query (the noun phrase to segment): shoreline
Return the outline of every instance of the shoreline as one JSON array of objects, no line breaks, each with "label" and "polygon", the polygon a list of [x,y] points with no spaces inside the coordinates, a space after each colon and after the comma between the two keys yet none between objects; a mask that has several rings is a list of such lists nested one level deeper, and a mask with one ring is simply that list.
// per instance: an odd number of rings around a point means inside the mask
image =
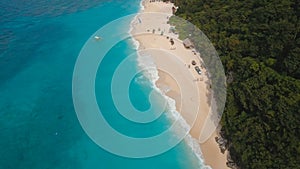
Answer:
[{"label": "shoreline", "polygon": [[[175,79],[167,73],[161,70],[158,70],[158,79],[155,83],[156,87],[160,89],[163,94],[176,102],[176,110],[191,128],[189,135],[184,140],[189,139],[191,140],[187,140],[193,144],[189,145],[201,162],[209,166],[213,169],[229,169],[226,164],[228,151],[222,154],[219,146],[214,137],[220,137],[217,130],[211,135],[209,139],[202,144],[198,143],[199,133],[201,132],[202,126],[210,109],[209,98],[211,94],[209,90],[208,82],[209,80],[206,74],[206,70],[202,69],[203,74],[199,77],[191,64],[191,60],[196,60],[198,66],[203,62],[199,53],[195,53],[190,50],[183,47],[182,42],[177,40],[178,36],[167,31],[172,27],[168,24],[169,17],[173,15],[172,12],[173,3],[168,2],[168,3],[160,1],[158,2],[151,2],[148,0],[142,0],[140,4],[141,7],[139,12],[143,14],[150,12],[164,13],[166,17],[158,17],[154,18],[154,14],[151,16],[143,15],[139,14],[135,16],[131,23],[130,35],[136,34],[139,36],[132,36],[135,45],[138,50],[156,48],[166,50],[175,55],[182,63],[185,66],[179,70],[187,70],[192,74],[194,79],[190,79],[186,80],[186,85],[198,85],[198,94],[202,100],[180,100],[181,96],[181,91],[180,87]],[[191,119],[191,113],[189,113],[188,105],[195,104],[199,104],[200,102],[200,109],[199,107],[200,116],[196,116],[197,119]],[[162,65],[165,63],[171,61],[164,58],[153,58],[155,65]],[[174,38],[176,44],[172,45],[169,45],[169,38]],[[195,92],[193,90],[189,90],[191,96]],[[194,120],[195,120],[195,123],[190,123]],[[191,112],[195,114],[199,112]],[[169,67],[172,67],[171,62]]]}]

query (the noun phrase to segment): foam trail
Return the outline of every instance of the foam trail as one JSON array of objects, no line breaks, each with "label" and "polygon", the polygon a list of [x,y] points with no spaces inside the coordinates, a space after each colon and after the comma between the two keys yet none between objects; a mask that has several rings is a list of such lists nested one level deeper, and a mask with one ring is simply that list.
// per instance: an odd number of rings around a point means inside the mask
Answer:
[{"label": "foam trail", "polygon": [[142,0],[140,3],[140,11],[143,11],[145,8],[143,4],[143,1],[145,0]]},{"label": "foam trail", "polygon": [[[145,76],[147,80],[149,80],[154,90],[158,91],[163,97],[167,102],[167,108],[168,112],[166,113],[167,117],[171,119],[171,121],[174,121],[179,120],[180,124],[180,127],[174,129],[174,133],[183,132],[185,133],[190,130],[191,127],[176,109],[176,101],[165,94],[166,93],[156,86],[156,83],[159,78],[158,71],[154,62],[151,56],[146,56],[148,55],[142,56],[138,55],[137,60],[138,66],[141,70],[145,70],[143,72],[144,78]],[[201,150],[198,141],[194,139],[189,133],[185,138],[184,140],[189,147],[193,152],[199,160],[199,164],[204,167],[201,169],[212,169],[208,166],[205,166]],[[151,67],[150,69],[148,68]]]},{"label": "foam trail", "polygon": [[[169,89],[163,90],[163,91],[155,85],[159,78],[158,71],[158,70],[151,56],[140,56],[138,52],[137,53],[137,65],[141,70],[145,70],[143,71],[143,75],[150,83],[152,88],[162,95],[163,98],[166,99],[168,108],[167,106],[168,113],[166,113],[168,117],[169,118],[173,121],[179,120],[181,125],[180,128],[176,128],[174,132],[187,132],[191,128],[184,118],[181,115],[176,109],[176,101],[165,94]],[[199,164],[201,167],[201,169],[211,169],[211,167],[204,164],[204,162],[201,150],[198,141],[189,134],[183,139],[198,159],[199,160]],[[134,25],[138,24],[138,15],[139,17],[138,13],[133,19],[131,22],[130,27],[129,34],[131,35],[132,39],[132,43],[136,50],[140,49],[140,44],[137,40],[133,38],[132,33]],[[140,4],[140,12],[144,10],[143,0],[142,0]],[[136,80],[143,84],[143,82],[144,78],[140,77],[136,79]],[[150,69],[148,68],[151,67]]]}]

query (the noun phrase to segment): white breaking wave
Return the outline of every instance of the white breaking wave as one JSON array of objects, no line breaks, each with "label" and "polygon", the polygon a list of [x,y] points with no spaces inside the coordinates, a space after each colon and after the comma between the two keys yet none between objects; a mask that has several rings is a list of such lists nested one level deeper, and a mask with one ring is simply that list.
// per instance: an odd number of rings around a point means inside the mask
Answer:
[{"label": "white breaking wave", "polygon": [[[172,121],[176,121],[179,120],[180,124],[180,128],[176,128],[174,132],[183,132],[185,133],[190,130],[191,127],[189,125],[186,121],[176,109],[176,101],[165,94],[169,89],[167,89],[163,91],[156,86],[156,82],[159,80],[158,70],[151,56],[141,56],[137,53],[137,65],[142,71],[143,69],[143,76],[147,78],[150,82],[151,87],[163,96],[164,100],[165,98],[167,102],[167,109],[169,113],[166,113],[167,117],[171,119]],[[200,146],[197,140],[194,138],[189,134],[183,139],[186,143],[191,149],[194,154],[195,154],[199,161],[199,165],[202,166],[201,169],[211,169],[211,167],[204,164],[204,162]],[[133,44],[136,50],[138,50],[140,46],[140,44],[137,40],[133,38],[132,33],[133,29],[133,25],[137,24],[138,20],[138,15],[136,15],[131,22],[130,27],[129,34],[131,35]],[[136,80],[141,83],[143,84],[144,78],[139,76]],[[140,12],[144,10],[143,0],[140,3]]]},{"label": "white breaking wave", "polygon": [[[173,99],[167,96],[164,91],[161,91],[156,85],[156,83],[159,78],[158,71],[156,66],[151,56],[144,55],[142,56],[138,55],[137,60],[138,66],[142,71],[143,69],[143,76],[147,78],[150,82],[153,89],[160,93],[167,102],[167,107],[168,113],[166,113],[167,117],[171,119],[170,120],[174,122],[178,120],[180,125],[178,129],[178,127],[174,129],[174,132],[178,134],[178,132],[181,133],[185,133],[189,131],[191,127],[176,109],[176,101]],[[198,159],[199,161],[199,165],[203,166],[204,167],[200,169],[210,169],[212,168],[208,166],[204,166],[204,162],[200,146],[199,145],[198,141],[189,134],[183,139],[186,143],[191,149]]]},{"label": "white breaking wave", "polygon": [[140,46],[140,43],[134,38],[133,33],[132,35],[134,25],[136,25],[138,21],[138,14],[136,15],[135,16],[132,20],[131,19],[130,26],[128,33],[132,38],[130,40],[132,41],[132,45],[133,44],[135,49],[138,50]]},{"label": "white breaking wave", "polygon": [[140,5],[140,11],[143,11],[145,8],[143,4],[143,1],[145,0],[141,0]]},{"label": "white breaking wave", "polygon": [[143,72],[143,74],[149,81],[150,79],[151,84],[155,89],[159,90],[156,86],[155,84],[159,78],[158,72],[155,64],[151,56],[147,55],[141,56],[138,54],[137,60],[138,66]]},{"label": "white breaking wave", "polygon": [[133,44],[135,49],[138,50],[140,46],[140,43],[136,40],[133,38],[131,38],[132,42],[132,44]]}]

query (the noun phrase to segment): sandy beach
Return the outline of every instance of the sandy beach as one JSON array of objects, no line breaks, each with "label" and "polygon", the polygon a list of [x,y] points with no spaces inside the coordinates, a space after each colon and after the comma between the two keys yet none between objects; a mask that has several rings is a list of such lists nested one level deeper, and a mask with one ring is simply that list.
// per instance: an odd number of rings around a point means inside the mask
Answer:
[{"label": "sandy beach", "polygon": [[[149,55],[153,56],[154,63],[159,67],[163,67],[167,70],[158,69],[159,80],[155,84],[168,96],[172,98],[176,101],[176,109],[191,127],[190,134],[193,138],[198,140],[199,136],[205,120],[210,110],[209,98],[211,94],[209,90],[209,80],[206,74],[206,70],[201,65],[202,61],[199,53],[195,53],[192,49],[188,49],[184,47],[183,43],[179,40],[177,35],[169,31],[171,26],[167,23],[172,13],[172,7],[175,6],[171,3],[159,2],[150,2],[150,0],[144,0],[143,3],[144,8],[141,12],[142,14],[138,15],[132,23],[133,29],[131,33],[133,36],[140,44],[139,49],[147,51]],[[227,155],[227,151],[223,154],[220,149],[218,143],[214,140],[218,135],[216,130],[205,143],[200,144],[202,154],[205,164],[214,169],[226,169]],[[179,81],[184,81],[184,85],[188,86],[190,89],[185,91],[181,91],[182,89],[178,82]],[[182,92],[185,92],[185,94],[191,96],[190,99],[182,99]],[[195,70],[195,66],[201,67],[201,75]],[[198,112],[191,109],[194,105],[199,105]],[[198,114],[195,120],[195,113]],[[173,44],[172,46],[171,39],[173,39]],[[152,14],[148,12],[157,12]],[[161,51],[155,50],[151,49],[158,49]],[[192,64],[193,60],[195,65]],[[174,57],[171,60],[170,57]],[[179,66],[173,66],[179,64]]]}]

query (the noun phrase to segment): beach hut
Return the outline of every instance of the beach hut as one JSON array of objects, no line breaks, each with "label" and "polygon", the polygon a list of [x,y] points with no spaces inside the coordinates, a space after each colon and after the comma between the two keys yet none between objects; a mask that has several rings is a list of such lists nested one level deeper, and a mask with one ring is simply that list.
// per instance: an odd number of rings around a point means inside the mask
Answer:
[{"label": "beach hut", "polygon": [[186,38],[183,42],[183,45],[187,48],[193,48],[194,46],[192,42],[191,43],[190,39]]}]

